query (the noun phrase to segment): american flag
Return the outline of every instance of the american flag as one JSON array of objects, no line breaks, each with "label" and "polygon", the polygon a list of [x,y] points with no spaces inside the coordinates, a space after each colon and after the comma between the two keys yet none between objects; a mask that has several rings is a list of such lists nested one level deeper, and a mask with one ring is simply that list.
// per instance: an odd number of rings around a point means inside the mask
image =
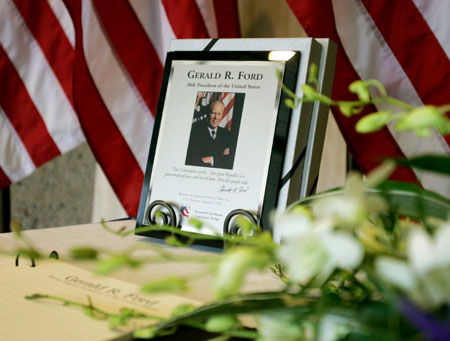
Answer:
[{"label": "american flag", "polygon": [[233,93],[226,92],[222,93],[221,99],[225,106],[224,114],[221,123],[220,121],[220,126],[229,130],[231,130],[232,126],[233,109],[234,105],[234,97],[235,97],[234,93]]},{"label": "american flag", "polygon": [[[73,148],[86,139],[128,214],[136,215],[157,102],[165,55],[172,38],[239,37],[239,29],[236,0],[0,0],[0,189],[20,180],[51,159]],[[450,2],[446,0],[286,0],[308,34],[313,37],[329,37],[339,45],[333,96],[340,99],[351,99],[347,91],[348,84],[355,79],[378,78],[385,84],[389,93],[414,105],[450,103],[450,19]],[[354,130],[355,119],[348,119],[335,112],[336,119],[356,162],[363,172],[368,172],[386,156],[410,156],[427,152],[449,153],[449,140],[436,135],[431,139],[419,140],[414,136],[388,129],[368,135],[357,134]],[[450,185],[448,179],[417,173],[421,184],[445,195],[450,194]],[[415,181],[417,175],[404,168],[396,173],[396,179]],[[383,108],[371,107],[365,113]]]},{"label": "american flag", "polygon": [[[337,60],[333,90],[333,97],[337,99],[353,99],[347,90],[350,83],[358,79],[379,79],[385,86],[389,94],[413,105],[431,104],[440,105],[450,103],[450,1],[442,0],[286,0],[309,37],[328,37],[338,44]],[[368,172],[378,164],[383,157],[411,156],[427,153],[450,154],[450,136],[444,138],[436,133],[431,138],[419,139],[412,133],[399,133],[390,127],[381,131],[366,135],[355,133],[354,126],[358,117],[348,119],[333,109],[333,113],[355,161],[363,172]],[[448,178],[405,169],[401,169],[394,174],[396,179],[413,181],[417,178],[424,187],[438,192],[446,196],[450,196],[450,182]],[[361,114],[387,109],[385,106],[372,106]]]},{"label": "american flag", "polygon": [[156,110],[165,56],[171,39],[220,37],[231,38],[240,36],[236,0],[113,0],[1,0],[0,5],[0,189],[27,176],[44,163],[75,147],[86,139],[127,213],[136,216]]}]

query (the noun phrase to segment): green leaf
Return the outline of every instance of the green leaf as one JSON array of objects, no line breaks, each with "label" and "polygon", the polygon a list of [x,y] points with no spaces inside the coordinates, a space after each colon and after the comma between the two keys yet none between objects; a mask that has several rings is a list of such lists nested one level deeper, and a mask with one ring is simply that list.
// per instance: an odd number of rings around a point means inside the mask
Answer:
[{"label": "green leaf", "polygon": [[450,175],[450,157],[442,155],[424,155],[409,159],[405,158],[406,159],[395,159],[394,161],[399,165],[412,167],[420,169],[434,172],[443,174]]},{"label": "green leaf", "polygon": [[396,127],[398,131],[414,130],[418,136],[422,137],[426,136],[430,136],[431,133],[430,128],[433,127],[437,129],[441,134],[446,134],[450,133],[450,121],[445,114],[441,113],[437,107],[429,105],[417,108],[412,110],[401,118],[397,123]]},{"label": "green leaf", "polygon": [[290,108],[293,109],[296,107],[296,106],[293,100],[291,99],[286,99],[285,101],[285,105]]},{"label": "green leaf", "polygon": [[358,95],[359,99],[364,102],[369,102],[370,100],[370,95],[368,86],[366,85],[364,81],[360,80],[352,82],[349,86],[349,91]]},{"label": "green leaf", "polygon": [[311,63],[308,74],[308,80],[307,82],[311,84],[316,84],[318,81],[318,67],[316,63]]},{"label": "green leaf", "polygon": [[123,321],[121,317],[119,316],[114,316],[110,318],[109,323],[109,328],[114,329],[122,325],[123,325]]},{"label": "green leaf", "polygon": [[133,336],[137,338],[147,339],[151,339],[155,337],[158,334],[154,331],[156,331],[156,327],[155,326],[144,328],[142,328],[135,331],[134,330]]},{"label": "green leaf", "polygon": [[305,83],[302,87],[303,94],[306,99],[311,100],[316,100],[320,101],[329,105],[332,104],[332,100],[326,96],[319,93],[311,86]]},{"label": "green leaf", "polygon": [[81,260],[93,260],[97,259],[98,254],[98,250],[88,247],[77,247],[79,248],[74,248],[70,250],[71,256],[76,259]]},{"label": "green leaf", "polygon": [[206,331],[219,333],[224,332],[234,327],[237,323],[237,319],[232,315],[221,315],[217,316],[214,316],[208,319],[208,320],[205,327]]},{"label": "green leaf", "polygon": [[354,106],[352,103],[342,102],[338,104],[338,106],[341,112],[344,116],[349,117],[352,115]]},{"label": "green leaf", "polygon": [[307,99],[310,99],[315,100],[317,96],[317,93],[313,87],[307,84],[306,84],[302,86],[302,90],[304,95]]},{"label": "green leaf", "polygon": [[203,319],[208,319],[214,316],[229,315],[233,315],[268,311],[282,309],[287,309],[294,310],[299,317],[312,311],[314,308],[309,305],[307,300],[294,294],[289,294],[281,292],[269,292],[265,293],[259,293],[232,297],[212,304],[200,307],[193,311],[183,315],[178,316],[158,324],[155,330],[156,333],[176,325],[180,325],[189,321],[197,321]]},{"label": "green leaf", "polygon": [[365,116],[358,121],[355,128],[357,132],[362,133],[370,133],[381,129],[390,121],[391,115],[391,111],[382,111],[374,113]]},{"label": "green leaf", "polygon": [[131,258],[126,254],[116,254],[99,262],[97,267],[96,272],[100,274],[106,274],[117,270],[124,267],[136,268],[140,266],[141,262]]},{"label": "green leaf", "polygon": [[119,313],[122,318],[128,319],[132,317],[136,314],[136,311],[133,309],[124,307],[126,308],[120,308],[120,313]]},{"label": "green leaf", "polygon": [[188,288],[187,283],[185,279],[174,277],[168,277],[161,280],[155,281],[150,282],[145,284],[141,287],[141,290],[147,293],[166,292],[185,292]]},{"label": "green leaf", "polygon": [[187,304],[182,304],[173,309],[171,313],[171,317],[174,317],[182,315],[189,313],[193,311],[197,308],[196,306],[192,304],[186,303]]},{"label": "green leaf", "polygon": [[173,236],[167,236],[165,239],[165,243],[168,245],[176,247],[182,247],[186,245],[177,238],[178,237],[171,235]]},{"label": "green leaf", "polygon": [[199,230],[202,228],[203,224],[203,222],[198,219],[194,218],[190,218],[189,221],[189,226],[190,224],[193,228],[194,227]]},{"label": "green leaf", "polygon": [[[447,199],[433,192],[425,190],[416,185],[410,183],[395,181],[384,181],[375,188],[365,189],[369,193],[373,193],[381,195],[385,199],[389,206],[391,212],[418,220],[428,217],[433,217],[446,220],[450,212],[450,200]],[[300,199],[290,206],[293,207],[300,205],[308,205],[319,199],[343,194],[343,190],[338,188],[332,190],[314,195],[306,198]]]},{"label": "green leaf", "polygon": [[450,212],[450,200],[447,199],[433,192],[425,190],[413,184],[409,183],[393,181],[386,181],[381,184],[374,190],[369,190],[369,192],[375,192],[381,195],[388,203],[391,210],[399,215],[409,217],[418,220],[423,220],[427,217],[433,217],[443,219],[447,219]]}]

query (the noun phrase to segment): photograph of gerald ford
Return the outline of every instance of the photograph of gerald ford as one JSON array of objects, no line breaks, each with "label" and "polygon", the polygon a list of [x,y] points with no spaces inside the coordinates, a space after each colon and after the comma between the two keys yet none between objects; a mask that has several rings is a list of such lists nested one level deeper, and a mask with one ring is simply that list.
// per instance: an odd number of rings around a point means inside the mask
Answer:
[{"label": "photograph of gerald ford", "polygon": [[236,148],[244,99],[245,94],[241,93],[219,92],[198,92],[196,98],[193,118],[185,165],[229,169],[233,169]]}]

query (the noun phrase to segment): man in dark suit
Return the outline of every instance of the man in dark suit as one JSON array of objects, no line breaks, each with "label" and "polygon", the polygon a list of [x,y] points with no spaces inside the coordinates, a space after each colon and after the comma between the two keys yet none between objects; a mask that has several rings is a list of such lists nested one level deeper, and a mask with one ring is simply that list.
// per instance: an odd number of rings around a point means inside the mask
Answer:
[{"label": "man in dark suit", "polygon": [[228,130],[219,126],[222,119],[225,107],[222,101],[217,100],[211,103],[210,108],[209,119],[194,123],[191,132],[186,159],[186,165],[231,169],[232,165],[230,143],[230,139]]}]

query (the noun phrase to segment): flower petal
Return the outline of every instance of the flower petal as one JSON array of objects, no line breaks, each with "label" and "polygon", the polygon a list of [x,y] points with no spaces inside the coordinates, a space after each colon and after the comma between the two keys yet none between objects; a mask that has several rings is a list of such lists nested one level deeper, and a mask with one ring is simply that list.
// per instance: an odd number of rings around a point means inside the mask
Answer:
[{"label": "flower petal", "polygon": [[291,280],[304,283],[310,280],[323,270],[323,268],[329,257],[318,236],[312,233],[311,235],[294,238],[280,245],[278,252],[279,261],[286,266],[286,273]]},{"label": "flower petal", "polygon": [[423,276],[429,271],[437,266],[435,250],[436,246],[434,245],[433,241],[426,231],[422,228],[416,228],[418,227],[412,229],[407,239],[407,252],[409,260],[414,271]]},{"label": "flower petal", "polygon": [[406,291],[411,291],[415,288],[416,284],[416,279],[414,275],[408,265],[408,264],[402,261],[388,257],[382,256],[376,259],[375,264],[375,268],[378,273],[383,279],[392,284]]},{"label": "flower petal", "polygon": [[351,235],[347,233],[341,232],[335,232],[333,233],[329,233],[324,235],[322,241],[327,251],[330,256],[331,261],[337,266],[341,268],[353,269],[357,267],[361,262],[363,258],[364,253],[363,248],[356,238]]},{"label": "flower petal", "polygon": [[312,222],[311,217],[305,214],[295,213],[276,213],[273,217],[273,227],[274,235],[280,236],[280,240],[287,240],[293,237],[297,236],[304,235],[310,232],[312,228]]},{"label": "flower petal", "polygon": [[446,223],[439,228],[435,235],[436,244],[437,244],[436,256],[440,267],[450,266],[450,223]]}]

